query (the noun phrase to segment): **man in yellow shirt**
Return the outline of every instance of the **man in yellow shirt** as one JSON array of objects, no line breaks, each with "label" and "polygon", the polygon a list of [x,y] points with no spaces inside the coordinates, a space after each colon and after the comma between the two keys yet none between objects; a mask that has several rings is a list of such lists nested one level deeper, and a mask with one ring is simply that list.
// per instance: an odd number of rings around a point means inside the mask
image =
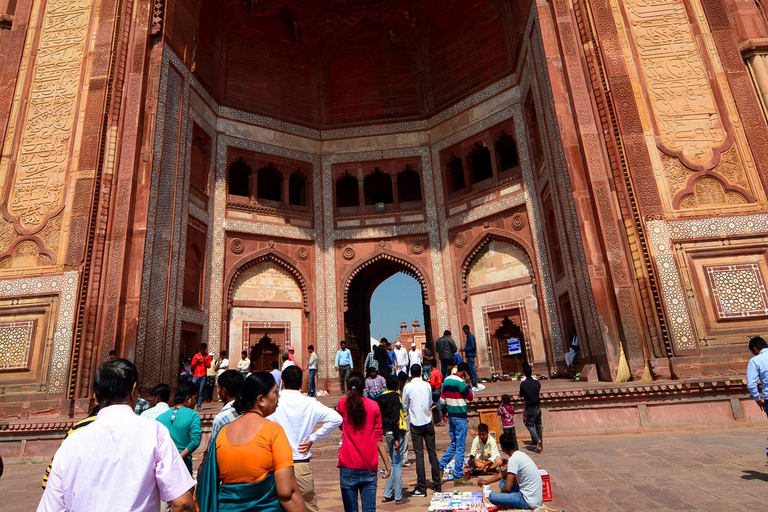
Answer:
[{"label": "man in yellow shirt", "polygon": [[474,439],[472,445],[468,465],[472,469],[481,473],[495,472],[502,464],[502,459],[495,439],[489,435],[489,428],[487,424],[480,423],[477,428],[478,434]]}]

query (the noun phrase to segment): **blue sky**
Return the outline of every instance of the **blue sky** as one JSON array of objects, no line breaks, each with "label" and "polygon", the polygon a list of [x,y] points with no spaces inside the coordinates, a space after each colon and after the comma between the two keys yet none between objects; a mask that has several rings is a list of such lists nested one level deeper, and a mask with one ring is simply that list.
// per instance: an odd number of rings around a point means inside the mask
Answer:
[{"label": "blue sky", "polygon": [[383,336],[393,341],[400,329],[399,325],[403,319],[410,329],[413,318],[418,320],[423,328],[424,324],[421,288],[419,284],[414,278],[402,273],[397,273],[378,286],[371,297],[371,326],[370,330],[371,336],[378,339]]}]

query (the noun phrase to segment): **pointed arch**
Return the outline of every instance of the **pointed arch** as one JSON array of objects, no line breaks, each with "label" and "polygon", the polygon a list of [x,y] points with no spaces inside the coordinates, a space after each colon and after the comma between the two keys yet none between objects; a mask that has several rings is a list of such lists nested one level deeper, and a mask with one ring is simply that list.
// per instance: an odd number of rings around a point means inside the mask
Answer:
[{"label": "pointed arch", "polygon": [[346,272],[342,279],[343,287],[343,312],[348,311],[348,297],[350,287],[355,277],[365,268],[382,261],[387,261],[396,264],[403,268],[399,271],[417,280],[421,286],[422,290],[422,296],[424,304],[429,305],[430,284],[428,280],[427,274],[420,264],[406,256],[386,249],[384,249],[372,254],[361,260],[353,267]]},{"label": "pointed arch", "polygon": [[230,272],[227,281],[228,285],[227,290],[227,309],[232,308],[232,298],[235,284],[240,275],[248,269],[262,262],[269,261],[286,270],[297,282],[302,293],[303,307],[305,313],[310,312],[309,299],[309,293],[306,279],[295,261],[285,254],[273,248],[269,248],[257,252],[248,256],[237,263],[234,270]]},{"label": "pointed arch", "polygon": [[467,280],[469,269],[475,257],[492,241],[499,241],[511,244],[521,249],[525,254],[528,260],[531,276],[535,282],[536,278],[533,254],[533,250],[525,240],[521,239],[510,233],[496,229],[490,229],[478,236],[463,254],[460,260],[462,263],[460,270],[462,297],[465,301],[468,296]]}]

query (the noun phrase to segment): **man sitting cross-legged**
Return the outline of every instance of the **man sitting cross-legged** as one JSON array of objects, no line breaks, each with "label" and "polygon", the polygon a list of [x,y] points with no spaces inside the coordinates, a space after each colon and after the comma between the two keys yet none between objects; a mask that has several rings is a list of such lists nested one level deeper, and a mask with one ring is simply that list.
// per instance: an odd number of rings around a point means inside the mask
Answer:
[{"label": "man sitting cross-legged", "polygon": [[490,502],[500,508],[513,509],[535,509],[543,507],[542,492],[542,480],[538,468],[528,455],[516,450],[514,438],[509,434],[503,434],[499,441],[502,449],[509,457],[507,468],[503,468],[500,474],[478,479],[478,485],[483,486],[499,482],[500,492],[491,492],[486,496]]},{"label": "man sitting cross-legged", "polygon": [[472,445],[468,465],[470,468],[480,473],[486,473],[495,472],[502,464],[502,459],[497,446],[495,439],[489,435],[489,429],[488,425],[484,423],[480,423],[477,428],[478,434],[474,439]]}]

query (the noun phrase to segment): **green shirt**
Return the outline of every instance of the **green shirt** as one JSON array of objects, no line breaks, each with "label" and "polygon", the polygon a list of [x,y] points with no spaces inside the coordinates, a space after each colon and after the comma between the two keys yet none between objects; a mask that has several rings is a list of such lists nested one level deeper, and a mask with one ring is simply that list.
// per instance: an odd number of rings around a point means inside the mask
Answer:
[{"label": "green shirt", "polygon": [[191,453],[197,449],[201,441],[201,420],[199,414],[192,409],[183,406],[178,408],[172,408],[157,417],[157,421],[164,425],[169,430],[171,437],[180,453],[186,449],[190,452],[190,456],[186,457],[184,461],[191,474],[192,472],[192,458]]}]

